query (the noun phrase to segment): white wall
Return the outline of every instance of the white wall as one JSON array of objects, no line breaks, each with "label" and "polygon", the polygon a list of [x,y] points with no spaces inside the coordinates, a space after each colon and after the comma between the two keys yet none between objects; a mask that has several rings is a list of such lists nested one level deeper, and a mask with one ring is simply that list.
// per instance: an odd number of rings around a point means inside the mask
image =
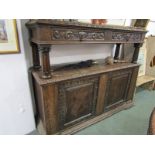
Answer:
[{"label": "white wall", "polygon": [[10,54],[0,55],[0,134],[26,134],[34,130],[35,129],[34,116],[33,117],[32,103],[29,85],[28,80],[28,73],[26,63],[25,54],[24,56],[25,51],[24,50],[22,37],[20,20],[17,20],[18,29],[20,44],[21,53],[17,54]]},{"label": "white wall", "polygon": [[64,63],[72,63],[86,60],[91,59],[103,59],[112,54],[113,46],[113,44],[87,44],[83,45],[54,45],[51,50],[50,55],[51,64],[54,65]]},{"label": "white wall", "polygon": [[150,19],[150,23],[149,21],[147,28],[148,32],[147,32],[146,36],[150,36],[151,35],[155,36],[155,21]]}]

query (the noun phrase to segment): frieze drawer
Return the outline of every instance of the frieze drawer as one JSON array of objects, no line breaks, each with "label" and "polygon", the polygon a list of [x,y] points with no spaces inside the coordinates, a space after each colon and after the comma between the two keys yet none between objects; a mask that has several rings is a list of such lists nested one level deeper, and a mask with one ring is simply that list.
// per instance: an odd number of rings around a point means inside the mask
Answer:
[{"label": "frieze drawer", "polygon": [[142,39],[142,35],[137,33],[127,33],[117,32],[113,32],[112,35],[112,41],[117,41],[132,42],[140,42]]},{"label": "frieze drawer", "polygon": [[59,30],[52,30],[52,40],[56,40],[54,41],[59,40],[59,41],[68,40],[78,41],[87,40],[104,40],[105,38],[105,33],[101,31],[102,32],[96,31],[97,32],[92,31],[91,33],[91,31],[71,30],[61,30],[57,29]]}]

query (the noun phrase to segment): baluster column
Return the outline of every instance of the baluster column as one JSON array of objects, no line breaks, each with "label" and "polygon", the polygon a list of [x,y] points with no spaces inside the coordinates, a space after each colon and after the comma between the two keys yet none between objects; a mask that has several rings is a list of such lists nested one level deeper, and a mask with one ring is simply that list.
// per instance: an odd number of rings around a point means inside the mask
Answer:
[{"label": "baluster column", "polygon": [[51,47],[51,45],[38,45],[38,48],[41,53],[41,60],[42,74],[42,78],[47,79],[47,78],[51,78],[50,62],[49,54]]},{"label": "baluster column", "polygon": [[137,61],[139,53],[140,47],[143,45],[140,43],[135,43],[134,46],[135,48],[132,60],[132,63],[137,63]]}]

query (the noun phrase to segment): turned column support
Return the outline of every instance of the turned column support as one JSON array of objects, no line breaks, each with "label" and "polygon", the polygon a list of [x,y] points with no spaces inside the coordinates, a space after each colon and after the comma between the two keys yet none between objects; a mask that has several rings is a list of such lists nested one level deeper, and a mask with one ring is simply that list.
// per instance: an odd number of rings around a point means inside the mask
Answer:
[{"label": "turned column support", "polygon": [[115,56],[114,54],[114,59],[117,60],[119,59],[119,54],[121,45],[122,44],[118,43],[116,45]]},{"label": "turned column support", "polygon": [[135,43],[134,46],[135,48],[132,60],[132,63],[137,63],[137,61],[139,53],[140,47],[143,45],[140,43]]},{"label": "turned column support", "polygon": [[36,44],[32,42],[30,44],[32,48],[32,54],[33,64],[33,68],[37,70],[37,69],[41,68],[40,63],[39,51],[38,50],[37,44]]},{"label": "turned column support", "polygon": [[47,79],[47,78],[51,78],[50,62],[49,54],[51,47],[51,45],[38,45],[39,52],[41,53],[41,60],[42,74],[42,78]]}]

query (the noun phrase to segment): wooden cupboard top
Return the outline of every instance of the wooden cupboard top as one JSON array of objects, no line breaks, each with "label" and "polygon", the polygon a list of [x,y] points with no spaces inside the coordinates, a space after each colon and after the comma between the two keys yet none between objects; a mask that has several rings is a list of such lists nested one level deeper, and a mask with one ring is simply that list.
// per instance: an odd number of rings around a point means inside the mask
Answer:
[{"label": "wooden cupboard top", "polygon": [[30,41],[37,44],[41,44],[45,45],[54,44],[60,45],[61,44],[68,44],[99,43],[143,43],[145,36],[145,35],[147,31],[146,30],[142,28],[128,27],[123,26],[105,25],[101,25],[89,24],[77,22],[68,22],[55,20],[47,19],[39,19],[37,20],[31,20],[28,22],[26,24],[30,32]]},{"label": "wooden cupboard top", "polygon": [[91,67],[88,67],[80,69],[67,69],[55,71],[52,72],[52,78],[50,79],[42,79],[41,76],[41,70],[37,71],[32,71],[32,73],[37,82],[41,85],[49,84],[63,81],[68,80],[79,78],[82,78],[87,76],[105,73],[114,71],[118,71],[122,69],[129,69],[134,67],[138,67],[139,65],[140,64],[126,63],[117,63],[119,64],[107,65],[95,65]]},{"label": "wooden cupboard top", "polygon": [[38,25],[44,25],[48,26],[48,25],[52,26],[50,25],[57,26],[64,26],[64,27],[68,26],[66,27],[70,26],[75,27],[88,28],[107,29],[122,30],[128,31],[143,32],[148,32],[143,28],[135,27],[125,26],[109,25],[104,25],[92,24],[88,23],[76,22],[71,22],[58,20],[48,19],[34,19],[32,20],[31,20],[25,24],[29,27],[32,27]]}]

